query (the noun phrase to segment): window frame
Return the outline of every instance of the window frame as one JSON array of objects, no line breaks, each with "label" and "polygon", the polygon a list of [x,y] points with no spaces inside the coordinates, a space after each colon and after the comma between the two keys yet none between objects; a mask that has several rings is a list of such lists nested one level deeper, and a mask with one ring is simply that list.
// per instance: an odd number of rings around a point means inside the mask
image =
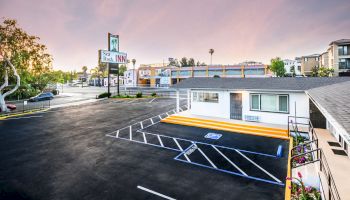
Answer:
[{"label": "window frame", "polygon": [[[285,94],[267,93],[251,93],[249,94],[250,100],[250,111],[261,112],[275,113],[288,114],[290,113],[289,94]],[[271,95],[275,96],[276,100],[276,105],[277,111],[262,110],[261,107],[261,95]],[[279,106],[280,108],[280,96],[286,96],[287,98],[287,111],[280,111]],[[252,106],[252,96],[254,95],[258,95],[259,97],[259,109],[253,109]]]},{"label": "window frame", "polygon": [[[192,91],[192,95],[191,93],[192,98],[192,102],[205,103],[219,103],[219,92],[205,91]],[[217,100],[215,101],[204,101],[205,94],[217,94]],[[203,101],[200,100],[200,96],[201,96],[200,94],[204,95],[203,96]]]}]

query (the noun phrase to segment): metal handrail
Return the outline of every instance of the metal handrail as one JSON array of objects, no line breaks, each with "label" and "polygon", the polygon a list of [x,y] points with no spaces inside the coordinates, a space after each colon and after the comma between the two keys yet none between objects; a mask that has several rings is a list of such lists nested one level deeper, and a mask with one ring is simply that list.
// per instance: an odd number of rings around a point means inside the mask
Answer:
[{"label": "metal handrail", "polygon": [[[318,138],[312,123],[310,119],[308,124],[309,128],[309,132],[311,135],[311,141],[305,143],[292,148],[290,153],[292,153],[294,149],[298,147],[299,146],[304,146],[308,144],[315,143],[317,148],[307,152],[292,156],[290,160],[291,164],[292,168],[293,167],[292,162],[295,157],[299,157],[316,151],[317,155],[316,160],[311,161],[294,167],[294,168],[303,166],[308,164],[317,162],[318,160],[320,163],[320,169],[321,173],[323,171],[327,179],[328,193],[328,198],[329,200],[336,199],[334,200],[339,200],[341,199],[338,191],[333,177],[325,156],[322,149],[318,147]],[[288,116],[288,130],[290,136],[290,123],[291,123],[294,130],[295,131],[296,131],[293,125],[293,121],[289,120],[290,117],[294,118],[298,118],[307,119],[309,118],[302,117]]]}]

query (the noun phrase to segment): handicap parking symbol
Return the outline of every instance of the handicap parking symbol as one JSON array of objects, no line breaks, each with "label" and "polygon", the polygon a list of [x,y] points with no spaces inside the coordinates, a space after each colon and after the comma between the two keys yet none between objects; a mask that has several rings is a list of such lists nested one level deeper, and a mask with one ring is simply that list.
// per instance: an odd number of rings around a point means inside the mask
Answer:
[{"label": "handicap parking symbol", "polygon": [[205,138],[217,140],[221,138],[222,136],[222,134],[214,133],[209,132],[209,134],[208,132],[205,136]]}]

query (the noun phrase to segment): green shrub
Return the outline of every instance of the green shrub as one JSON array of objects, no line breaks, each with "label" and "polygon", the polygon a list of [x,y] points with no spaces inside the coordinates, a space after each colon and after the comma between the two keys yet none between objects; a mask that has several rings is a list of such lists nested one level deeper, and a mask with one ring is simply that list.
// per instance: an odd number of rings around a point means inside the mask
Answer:
[{"label": "green shrub", "polygon": [[142,98],[142,92],[138,92],[136,95],[136,98]]},{"label": "green shrub", "polygon": [[98,98],[104,98],[112,96],[111,95],[111,93],[110,93],[104,92],[106,93],[103,93],[99,95],[98,94]]},{"label": "green shrub", "polygon": [[154,92],[150,95],[153,97],[157,96],[158,95]]}]

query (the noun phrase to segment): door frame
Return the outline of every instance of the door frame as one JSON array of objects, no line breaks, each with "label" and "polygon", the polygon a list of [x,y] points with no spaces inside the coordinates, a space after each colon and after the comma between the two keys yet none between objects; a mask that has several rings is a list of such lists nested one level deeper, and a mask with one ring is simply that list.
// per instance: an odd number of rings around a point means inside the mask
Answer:
[{"label": "door frame", "polygon": [[[241,120],[243,120],[243,94],[240,92],[230,92],[230,119]],[[239,117],[235,118],[234,115],[236,114],[238,116],[239,112],[237,113],[234,112],[235,109],[232,108],[235,107],[233,103],[234,103],[233,96],[237,94],[238,95],[240,95],[240,116]]]}]

